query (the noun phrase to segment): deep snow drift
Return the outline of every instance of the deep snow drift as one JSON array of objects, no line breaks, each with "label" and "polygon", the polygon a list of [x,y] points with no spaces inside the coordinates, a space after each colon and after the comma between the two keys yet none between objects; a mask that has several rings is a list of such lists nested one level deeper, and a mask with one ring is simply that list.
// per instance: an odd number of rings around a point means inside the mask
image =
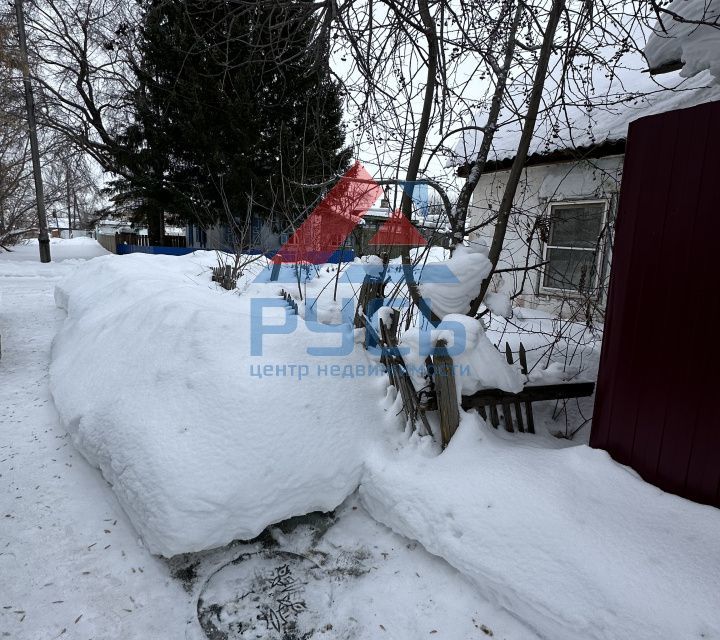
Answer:
[{"label": "deep snow drift", "polygon": [[[717,552],[720,511],[663,493],[612,461],[606,453],[539,435],[507,434],[488,428],[475,414],[466,414],[449,448],[442,455],[429,437],[410,436],[397,421],[401,402],[382,375],[343,378],[342,373],[378,365],[353,339],[352,329],[328,332],[328,327],[298,317],[295,331],[263,336],[263,357],[252,356],[252,300],[278,301],[281,285],[240,283],[241,295],[211,286],[207,270],[215,256],[197,254],[180,258],[142,255],[100,258],[79,269],[57,288],[56,299],[69,314],[55,341],[50,382],[58,409],[79,450],[104,473],[151,552],[167,555],[217,546],[236,538],[250,538],[270,524],[291,516],[335,507],[359,486],[361,501],[373,517],[443,558],[469,578],[490,601],[506,609],[542,636],[556,640],[639,640],[720,639],[720,557]],[[479,322],[450,314],[433,339],[444,336],[450,324],[461,325],[470,351],[454,358],[475,373],[457,381],[466,392],[484,383],[515,390],[523,381],[491,346]],[[339,283],[339,302],[332,302],[333,267],[323,266],[305,288],[305,300],[326,296],[313,310],[300,303],[300,313],[339,323],[352,283]],[[307,355],[308,345],[326,351],[344,341],[353,347],[345,356]],[[286,324],[288,311],[280,306],[265,309],[265,323]],[[410,363],[420,338],[409,330],[403,337]],[[306,365],[309,373],[299,380],[297,365]]]},{"label": "deep snow drift", "polygon": [[718,552],[719,510],[667,494],[639,479],[634,472],[613,462],[607,453],[581,446],[558,449],[544,448],[541,439],[526,435],[507,436],[487,426],[476,414],[466,414],[449,447],[438,457],[419,440],[398,446],[396,452],[380,451],[369,460],[359,494],[372,516],[403,535],[415,539],[472,579],[484,596],[513,612],[545,637],[555,640],[667,640],[720,638],[720,556]]},{"label": "deep snow drift", "polygon": [[[333,362],[306,354],[307,344],[320,349],[339,345],[338,333],[312,332],[300,318],[293,334],[263,336],[263,357],[251,357],[251,296],[240,296],[211,287],[207,265],[214,259],[213,253],[179,258],[137,254],[120,258],[112,256],[91,261],[58,286],[55,300],[69,314],[54,343],[50,385],[58,410],[80,452],[103,472],[151,552],[165,556],[215,547],[237,538],[251,539],[271,523],[315,510],[330,510],[342,502],[358,485],[367,446],[382,425],[385,415],[381,407],[385,375],[360,383],[331,369]],[[371,365],[360,344],[341,361],[344,368]],[[287,308],[265,309],[265,323],[284,324]],[[266,296],[279,302],[277,285],[268,286]],[[293,366],[306,365],[308,374],[301,379]]]},{"label": "deep snow drift", "polygon": [[[52,302],[55,283],[83,263],[78,259],[104,253],[98,244],[85,243],[82,253],[73,240],[53,244],[53,264],[39,264],[37,244],[28,251],[0,252],[0,332],[4,341],[0,366],[0,582],[0,637],[16,640],[34,640],[59,638],[109,640],[208,640],[198,622],[198,597],[206,603],[201,610],[231,627],[235,620],[207,590],[226,586],[230,600],[243,598],[236,584],[222,578],[233,568],[241,575],[249,570],[248,563],[235,563],[238,555],[264,549],[268,536],[254,543],[236,544],[197,554],[184,554],[167,561],[154,557],[137,542],[138,536],[101,474],[82,459],[59,420],[48,389],[49,344],[66,315]],[[303,612],[313,618],[324,611],[334,630],[318,634],[322,638],[367,638],[473,640],[491,633],[506,640],[532,640],[539,638],[512,615],[487,602],[464,576],[416,543],[394,534],[373,520],[353,496],[329,518],[333,525],[317,540],[323,529],[297,527],[297,519],[271,529],[282,550],[318,557],[329,577],[317,584],[317,596],[326,596],[319,610]],[[75,258],[57,262],[58,258],[71,252]],[[248,606],[253,622],[258,611]]]},{"label": "deep snow drift", "polygon": [[[61,262],[69,260],[74,260],[78,261],[109,254],[95,239],[81,236],[72,239],[50,238],[51,262]],[[8,253],[3,252],[6,267],[15,262],[39,262],[38,240],[29,240],[11,247]]]}]

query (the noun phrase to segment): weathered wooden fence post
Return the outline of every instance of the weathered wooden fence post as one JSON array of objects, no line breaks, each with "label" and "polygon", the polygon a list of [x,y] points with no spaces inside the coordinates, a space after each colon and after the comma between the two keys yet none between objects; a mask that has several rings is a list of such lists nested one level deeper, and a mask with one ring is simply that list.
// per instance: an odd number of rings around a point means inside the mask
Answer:
[{"label": "weathered wooden fence post", "polygon": [[[535,434],[534,419],[531,402],[526,402],[525,405],[528,425],[527,426],[527,432],[531,434]],[[521,341],[519,348],[519,360],[521,367],[521,374],[528,376],[528,369],[526,353],[524,346]]]},{"label": "weathered wooden fence post", "polygon": [[435,390],[440,420],[442,444],[443,449],[447,446],[459,425],[459,405],[452,359],[447,352],[447,344],[445,340],[439,340],[436,345],[433,356],[433,366]]},{"label": "weathered wooden fence post", "polygon": [[[505,427],[507,431],[513,432],[512,413],[509,406],[506,402],[503,406],[503,410],[505,417],[506,423]],[[520,403],[516,401],[514,404],[516,418],[519,432],[524,432],[524,425]],[[509,365],[515,364],[511,348],[508,342],[506,342],[506,359]]]},{"label": "weathered wooden fence post", "polygon": [[382,254],[383,267],[379,276],[366,275],[363,281],[358,297],[358,303],[356,310],[354,321],[355,328],[364,328],[366,324],[366,319],[371,315],[370,306],[374,301],[383,298],[385,279],[389,261],[389,257],[387,253]]}]

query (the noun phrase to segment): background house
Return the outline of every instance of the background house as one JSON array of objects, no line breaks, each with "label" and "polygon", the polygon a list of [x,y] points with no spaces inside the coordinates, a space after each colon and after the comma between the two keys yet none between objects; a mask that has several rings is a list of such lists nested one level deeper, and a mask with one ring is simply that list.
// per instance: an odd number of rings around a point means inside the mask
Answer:
[{"label": "background house", "polygon": [[[245,252],[261,252],[271,254],[287,244],[294,232],[289,227],[282,233],[273,232],[268,222],[259,217],[254,217],[247,223],[239,222],[240,227],[234,232],[230,225],[223,222],[206,229],[192,224],[187,226],[187,246],[197,249],[215,250],[233,252],[238,239]],[[357,224],[346,237],[340,232],[334,240],[343,261],[352,256],[359,257],[384,251],[392,258],[400,256],[401,245],[379,246],[372,242],[379,230],[391,219],[393,212],[387,199],[383,197],[376,205],[371,207],[361,216],[357,216]],[[447,246],[450,239],[447,221],[444,214],[426,204],[425,208],[417,205],[414,214],[413,225],[428,244]],[[318,230],[315,235],[325,235]]]},{"label": "background house", "polygon": [[[138,251],[148,252],[149,244],[148,228],[142,226],[138,227],[125,220],[113,219],[109,218],[98,222],[93,232],[88,232],[107,250],[113,253],[123,254]],[[181,249],[186,248],[186,236],[187,232],[185,227],[167,225],[165,229],[164,248]]]},{"label": "background house", "polygon": [[[391,215],[391,209],[388,202],[384,200],[379,205],[371,207],[362,217],[361,223],[357,225],[348,238],[346,244],[354,253],[357,257],[376,253],[378,248],[369,244],[379,229],[387,222]],[[390,257],[397,257],[394,254]]]},{"label": "background house", "polygon": [[197,249],[215,250],[233,253],[237,244],[247,251],[254,251],[271,252],[277,250],[289,237],[289,233],[278,233],[273,229],[272,222],[259,215],[253,214],[249,220],[238,219],[236,226],[224,221],[209,227],[203,227],[197,224],[188,224],[186,234],[187,246]]},{"label": "background house", "polygon": [[[711,87],[707,71],[686,81],[673,72],[657,80],[645,72],[624,72],[623,78],[599,79],[595,86],[591,107],[579,100],[549,107],[536,131],[515,199],[505,244],[493,283],[494,290],[516,296],[519,305],[568,316],[573,300],[588,301],[587,313],[602,314],[606,301],[612,243],[612,232],[623,169],[628,123],[640,117],[720,99],[720,87]],[[494,217],[503,193],[520,135],[520,123],[511,124],[497,131],[485,171],[473,195],[467,227],[471,241],[490,243],[494,228]],[[470,130],[455,146],[453,160],[460,176],[467,175],[468,161],[479,147],[482,135]]]}]

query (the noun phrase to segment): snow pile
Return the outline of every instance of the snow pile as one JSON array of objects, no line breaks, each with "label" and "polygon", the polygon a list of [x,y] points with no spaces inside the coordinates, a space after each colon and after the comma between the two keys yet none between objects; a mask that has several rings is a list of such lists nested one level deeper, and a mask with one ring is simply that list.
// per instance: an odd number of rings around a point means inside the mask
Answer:
[{"label": "snow pile", "polygon": [[421,374],[427,356],[433,352],[439,340],[443,340],[447,346],[448,354],[452,357],[455,373],[458,395],[469,395],[485,388],[499,388],[506,391],[516,393],[522,390],[524,382],[523,377],[517,369],[507,364],[506,360],[489,340],[480,321],[461,314],[448,314],[435,329],[421,328],[412,328],[403,333],[400,349],[416,389],[420,389],[425,386]]},{"label": "snow pile", "polygon": [[[54,342],[50,384],[59,413],[80,452],[104,474],[149,550],[166,556],[219,546],[236,538],[252,538],[270,524],[311,511],[333,509],[360,485],[360,498],[373,517],[440,556],[470,579],[486,599],[528,624],[539,636],[559,640],[674,640],[700,638],[719,640],[720,557],[717,552],[720,511],[665,494],[601,452],[582,446],[557,449],[558,441],[493,430],[474,414],[463,414],[461,426],[442,456],[433,441],[392,429],[399,400],[386,390],[386,375],[357,380],[370,363],[350,328],[336,330],[291,316],[297,325],[291,336],[282,327],[262,337],[263,356],[254,356],[250,327],[260,321],[256,306],[278,300],[279,285],[241,282],[243,296],[211,286],[207,268],[216,262],[213,254],[178,257],[139,255],[100,257],[78,268],[56,289],[56,300],[68,315]],[[472,393],[482,386],[518,391],[524,379],[492,345],[479,321],[449,312],[437,328],[406,332],[402,342],[408,366],[418,371],[424,363],[423,351],[445,339],[456,366],[469,372],[458,377],[458,393]],[[305,301],[320,294],[335,277],[328,265],[305,287]],[[264,308],[263,325],[287,326],[291,318],[282,306]],[[316,315],[343,314],[324,300]],[[351,352],[334,358],[327,350],[350,343]],[[461,250],[455,257],[472,265],[478,254]],[[310,358],[309,346],[324,354]]]},{"label": "snow pile", "polygon": [[[382,427],[384,412],[379,405],[387,382],[383,374],[369,381],[343,376],[369,364],[361,346],[341,358],[308,356],[306,346],[325,349],[339,346],[341,337],[298,319],[293,333],[263,335],[263,356],[251,356],[251,297],[222,291],[210,284],[208,268],[214,261],[213,254],[180,257],[137,255],[99,258],[75,270],[56,290],[56,301],[68,315],[54,342],[50,388],[62,420],[82,454],[101,470],[150,551],[167,556],[219,546],[237,538],[253,538],[271,523],[311,511],[333,509],[355,490],[360,479],[367,445]],[[265,308],[264,323],[282,325],[290,321],[285,307]],[[278,302],[279,285],[267,288],[267,300]],[[299,374],[302,365],[308,366],[301,380]]]},{"label": "snow pile", "polygon": [[450,259],[445,261],[428,263],[423,270],[421,281],[419,285],[422,296],[427,300],[435,315],[441,318],[449,314],[463,314],[469,310],[471,300],[479,294],[479,286],[482,281],[490,272],[492,266],[482,245],[458,246]]},{"label": "snow pile", "polygon": [[483,302],[488,309],[493,313],[507,319],[512,318],[512,304],[510,298],[506,293],[494,292],[487,292],[483,300]]},{"label": "snow pile", "polygon": [[[50,244],[51,258],[54,263],[68,260],[82,260],[109,254],[95,239],[87,237],[78,237],[70,239],[50,238]],[[39,253],[38,240],[34,239],[25,241],[11,247],[9,252],[0,251],[0,260],[17,262],[32,261],[39,261]]]},{"label": "snow pile", "polygon": [[505,441],[502,434],[486,426],[478,416],[467,414],[445,453],[431,458],[423,447],[401,447],[398,453],[379,452],[370,462],[359,493],[370,514],[397,532],[417,540],[472,579],[485,597],[513,612],[543,636],[555,640],[617,640],[622,637],[643,640],[720,639],[720,557],[716,540],[720,525],[720,511],[667,494],[639,479],[632,471],[613,462],[605,452],[583,446],[545,450],[536,438],[517,436]]},{"label": "snow pile", "polygon": [[[645,54],[652,70],[679,62],[684,63],[680,75],[684,77],[691,77],[708,69],[714,78],[716,84],[720,84],[720,0],[674,0],[662,8],[669,13],[662,13],[662,25],[659,20],[652,34],[648,40],[645,50]],[[690,22],[677,21],[672,14],[675,14]]]}]

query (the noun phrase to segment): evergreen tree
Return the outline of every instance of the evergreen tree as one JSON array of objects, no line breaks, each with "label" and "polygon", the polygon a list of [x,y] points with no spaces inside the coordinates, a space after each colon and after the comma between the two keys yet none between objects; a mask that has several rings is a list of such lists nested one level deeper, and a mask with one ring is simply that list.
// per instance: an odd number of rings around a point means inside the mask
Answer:
[{"label": "evergreen tree", "polygon": [[220,0],[149,0],[145,3],[137,73],[138,87],[134,96],[135,121],[124,132],[124,150],[118,160],[126,176],[114,183],[116,205],[131,209],[135,218],[149,221],[151,242],[161,242],[163,214],[173,214],[183,220],[208,225],[231,216],[241,219],[251,213],[283,220],[293,218],[310,205],[318,194],[299,188],[298,183],[320,183],[348,165],[349,153],[343,149],[342,109],[338,86],[331,80],[326,53],[319,56],[313,37],[315,24],[307,2],[276,8],[264,3],[233,3]]}]

